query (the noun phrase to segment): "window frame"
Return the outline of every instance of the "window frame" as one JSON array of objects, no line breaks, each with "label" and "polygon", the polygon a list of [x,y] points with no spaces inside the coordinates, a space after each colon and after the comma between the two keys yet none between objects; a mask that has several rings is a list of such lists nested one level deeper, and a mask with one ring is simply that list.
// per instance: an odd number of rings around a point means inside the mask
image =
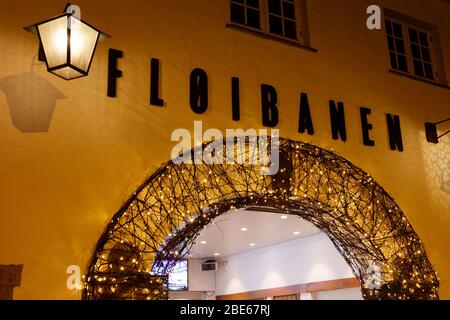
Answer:
[{"label": "window frame", "polygon": [[[261,6],[261,2],[264,2],[264,11],[260,11],[264,16],[263,18],[265,31],[272,36],[278,37],[300,43],[302,43],[302,34],[303,32],[302,17],[301,13],[303,9],[301,4],[302,0],[294,0],[295,19],[296,29],[296,39],[284,35],[284,19],[291,20],[291,19],[284,17],[283,12],[279,15],[270,13],[269,8],[269,0],[259,0]],[[270,32],[270,15],[275,15],[281,18],[283,32],[283,36],[278,34]],[[282,7],[285,0],[280,0]],[[280,9],[283,11],[283,8]]]},{"label": "window frame", "polygon": [[[429,31],[416,26],[404,24],[407,28],[408,41],[409,45],[408,47],[410,54],[411,71],[414,73],[413,75],[419,78],[423,78],[423,79],[439,83],[439,76],[440,72],[438,70],[437,66],[436,51],[434,47],[433,34]],[[414,56],[412,50],[412,44],[409,33],[410,28],[418,32],[425,33],[427,37],[429,54],[430,54],[430,57],[433,74],[433,79],[426,77],[425,72],[423,77],[416,74],[415,71],[414,60]],[[423,68],[423,62],[424,64],[423,56],[420,60]],[[418,43],[420,50],[421,50],[422,45]],[[422,57],[422,52],[421,55]]]},{"label": "window frame", "polygon": [[296,39],[291,38],[286,36],[273,33],[270,32],[269,17],[269,0],[259,0],[260,14],[260,27],[259,29],[232,21],[231,18],[231,6],[232,0],[228,0],[228,6],[229,10],[228,15],[228,22],[226,26],[235,29],[252,33],[263,37],[269,39],[281,42],[316,52],[317,50],[311,47],[309,32],[309,25],[307,11],[307,0],[294,0],[296,31]]},{"label": "window frame", "polygon": [[[395,11],[385,8],[384,9],[384,23],[387,19],[400,24],[402,28],[402,33],[405,49],[408,73],[406,72],[392,68],[390,57],[391,50],[389,49],[388,40],[388,34],[386,29],[385,31],[385,41],[387,49],[389,62],[389,69],[391,73],[403,75],[416,80],[447,87],[447,81],[439,34],[438,28],[433,25]],[[414,61],[409,33],[409,27],[419,32],[425,33],[427,35],[428,43],[428,48],[430,52],[431,64],[433,71],[434,80],[430,79],[425,76],[416,75],[414,65]],[[423,65],[423,58],[421,61]]]},{"label": "window frame", "polygon": [[[385,17],[385,23],[389,18],[391,25],[392,31],[392,35],[388,35],[386,28],[386,36],[387,42],[389,37],[393,37],[395,53],[396,57],[397,67],[399,67],[399,62],[398,58],[399,52],[397,48],[396,38],[398,38],[395,34],[394,27],[394,23],[399,24],[401,27],[402,36],[401,40],[403,41],[404,50],[405,50],[404,54],[406,61],[406,67],[407,71],[400,70],[400,68],[393,68],[392,65],[392,61],[390,61],[390,69],[407,74],[411,74],[411,61],[412,63],[411,55],[411,51],[407,37],[408,36],[407,29],[405,32],[405,25],[400,21],[396,19],[389,17]],[[392,51],[389,47],[389,42],[388,44],[389,58]]]},{"label": "window frame", "polygon": [[260,28],[256,28],[248,25],[248,18],[247,11],[248,7],[252,8],[254,10],[256,9],[247,5],[246,1],[245,3],[241,5],[244,7],[244,18],[246,23],[245,24],[241,24],[237,22],[232,21],[231,18],[231,5],[233,2],[238,4],[239,6],[240,4],[233,0],[229,0],[229,6],[230,10],[229,19],[229,23],[232,24],[236,25],[256,31],[263,31],[263,20],[261,16],[263,12],[263,8],[261,6],[261,1],[266,1],[264,0],[257,0],[259,4],[259,8],[258,9],[260,16]]}]

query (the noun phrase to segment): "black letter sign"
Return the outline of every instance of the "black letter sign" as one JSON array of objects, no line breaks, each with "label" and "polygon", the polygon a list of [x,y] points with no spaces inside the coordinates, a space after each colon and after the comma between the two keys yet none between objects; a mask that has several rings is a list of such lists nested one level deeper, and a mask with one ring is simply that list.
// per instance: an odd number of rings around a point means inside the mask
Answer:
[{"label": "black letter sign", "polygon": [[232,118],[235,122],[240,120],[240,83],[239,78],[233,76],[232,81]]},{"label": "black letter sign", "polygon": [[372,123],[371,125],[368,121],[368,117],[371,113],[371,109],[363,107],[361,107],[360,111],[361,115],[361,119],[363,138],[363,143],[365,146],[369,146],[371,147],[375,146],[375,142],[374,141],[370,139],[370,132],[373,128]]},{"label": "black letter sign", "polygon": [[262,103],[262,107],[263,125],[268,127],[272,127],[272,128],[277,126],[279,122],[277,103],[278,102],[277,93],[275,88],[269,85],[265,85],[261,85]]},{"label": "black letter sign", "polygon": [[345,114],[344,105],[342,102],[338,102],[337,108],[335,102],[336,101],[331,100],[330,103],[330,113],[332,132],[332,136],[334,140],[339,140],[339,136],[343,142],[347,141],[346,127],[345,118]]},{"label": "black letter sign", "polygon": [[387,122],[389,135],[390,149],[394,151],[398,149],[398,151],[403,152],[404,150],[401,131],[400,118],[398,115],[395,115],[387,114],[386,119],[387,117]]},{"label": "black letter sign", "polygon": [[151,62],[151,78],[150,99],[150,104],[154,106],[163,107],[164,105],[164,100],[160,99],[159,96],[159,91],[160,69],[160,63],[158,59],[152,59]]},{"label": "black letter sign", "polygon": [[208,107],[208,77],[205,71],[199,68],[192,70],[190,78],[190,104],[191,108],[194,112],[198,114],[202,114],[206,112]]},{"label": "black letter sign", "polygon": [[123,56],[123,52],[119,50],[113,49],[109,49],[109,58],[108,81],[108,97],[116,97],[117,95],[117,78],[123,77],[122,76],[122,71],[121,71],[117,69],[118,65],[118,59],[122,58]]},{"label": "black letter sign", "polygon": [[299,124],[298,131],[299,133],[303,133],[307,130],[308,134],[310,135],[314,135],[314,130],[311,113],[309,103],[308,96],[305,92],[301,94],[300,103],[300,107]]}]

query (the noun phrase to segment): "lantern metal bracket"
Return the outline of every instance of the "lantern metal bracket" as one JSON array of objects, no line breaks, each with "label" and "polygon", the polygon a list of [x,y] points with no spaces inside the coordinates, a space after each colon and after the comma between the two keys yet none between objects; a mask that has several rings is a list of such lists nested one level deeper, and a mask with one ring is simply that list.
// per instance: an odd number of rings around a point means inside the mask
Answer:
[{"label": "lantern metal bracket", "polygon": [[447,119],[433,123],[425,123],[425,129],[426,133],[427,141],[431,143],[438,144],[440,139],[450,133],[450,130],[448,130],[444,133],[440,135],[438,134],[438,130],[437,126],[444,123],[450,122],[450,118],[447,118]]}]

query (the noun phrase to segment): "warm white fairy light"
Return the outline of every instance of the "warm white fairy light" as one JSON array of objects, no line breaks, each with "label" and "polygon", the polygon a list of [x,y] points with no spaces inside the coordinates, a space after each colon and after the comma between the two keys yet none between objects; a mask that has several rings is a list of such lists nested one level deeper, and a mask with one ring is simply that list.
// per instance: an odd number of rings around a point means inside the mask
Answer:
[{"label": "warm white fairy light", "polygon": [[[382,253],[385,257],[382,264],[383,276],[382,289],[378,290],[363,289],[363,293],[366,298],[381,299],[379,298],[408,299],[423,294],[428,298],[437,299],[436,278],[431,269],[422,269],[416,268],[406,272],[408,266],[418,260],[423,261],[424,253],[421,242],[410,230],[410,226],[402,212],[369,175],[362,173],[343,160],[323,150],[296,143],[289,150],[293,154],[295,173],[288,177],[284,175],[291,173],[282,165],[280,170],[279,187],[275,188],[270,183],[270,176],[262,179],[260,175],[253,175],[250,169],[238,164],[227,171],[213,170],[209,167],[197,168],[198,179],[192,179],[192,167],[184,166],[180,168],[169,165],[162,169],[163,173],[152,180],[139,196],[140,202],[136,202],[126,221],[119,222],[114,230],[114,223],[105,234],[117,236],[124,244],[120,230],[129,232],[137,227],[145,230],[146,226],[130,221],[145,215],[145,223],[157,230],[165,230],[165,234],[151,234],[155,239],[148,239],[139,247],[140,253],[131,257],[124,255],[129,262],[135,256],[141,256],[143,261],[151,266],[154,260],[150,253],[159,251],[163,242],[164,246],[171,245],[167,252],[163,250],[161,256],[183,258],[179,249],[191,239],[188,231],[195,235],[196,230],[201,230],[215,218],[224,212],[235,213],[238,209],[255,206],[274,206],[283,211],[286,220],[289,215],[303,217],[315,221],[340,232],[347,232],[349,236],[344,257],[353,262],[357,272],[364,272],[364,251],[358,251],[362,248],[375,255]],[[399,233],[389,233],[376,227],[389,223],[390,219],[396,222],[397,231],[404,227],[406,236]],[[353,239],[359,239],[360,243],[355,248],[351,246]],[[129,266],[124,261],[123,272],[127,274]],[[340,241],[343,234],[335,233],[335,240]],[[98,266],[105,264],[104,259],[98,259]],[[189,185],[189,181],[197,181],[195,185]],[[140,258],[134,265],[142,264]],[[149,296],[153,295],[155,291],[149,290]],[[244,173],[245,181],[239,174]],[[179,181],[188,184],[182,186]],[[112,270],[118,270],[116,264]],[[144,269],[148,275],[150,269]]]}]

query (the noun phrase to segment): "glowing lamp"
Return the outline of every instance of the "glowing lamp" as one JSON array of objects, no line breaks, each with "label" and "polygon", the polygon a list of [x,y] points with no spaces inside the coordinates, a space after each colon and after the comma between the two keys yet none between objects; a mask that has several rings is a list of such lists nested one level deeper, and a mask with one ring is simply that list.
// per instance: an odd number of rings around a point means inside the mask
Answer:
[{"label": "glowing lamp", "polygon": [[108,37],[108,36],[80,19],[80,12],[79,7],[68,4],[63,14],[53,18],[36,24],[26,28],[26,30],[35,34],[39,37],[40,43],[40,60],[45,61],[49,72],[67,80],[83,77],[88,75],[98,41]]}]

